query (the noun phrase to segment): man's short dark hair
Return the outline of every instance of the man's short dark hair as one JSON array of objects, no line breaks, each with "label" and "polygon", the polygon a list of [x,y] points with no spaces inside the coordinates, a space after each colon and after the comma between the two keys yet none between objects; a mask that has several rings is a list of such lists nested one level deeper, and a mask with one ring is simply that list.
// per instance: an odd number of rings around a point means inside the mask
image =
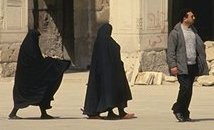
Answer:
[{"label": "man's short dark hair", "polygon": [[[187,13],[189,12],[193,12],[194,11],[192,9],[189,8],[181,10],[179,19],[182,24],[183,20],[183,19],[188,17]],[[195,13],[193,13],[193,14],[194,14]]]}]

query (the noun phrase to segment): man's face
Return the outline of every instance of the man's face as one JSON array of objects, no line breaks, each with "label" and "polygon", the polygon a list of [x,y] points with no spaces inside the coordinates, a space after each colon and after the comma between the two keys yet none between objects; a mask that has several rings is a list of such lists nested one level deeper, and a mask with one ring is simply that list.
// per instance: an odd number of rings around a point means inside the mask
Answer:
[{"label": "man's face", "polygon": [[194,23],[195,19],[195,17],[193,13],[192,12],[188,12],[187,15],[187,16],[188,17],[184,18],[184,22],[190,25],[192,25]]}]

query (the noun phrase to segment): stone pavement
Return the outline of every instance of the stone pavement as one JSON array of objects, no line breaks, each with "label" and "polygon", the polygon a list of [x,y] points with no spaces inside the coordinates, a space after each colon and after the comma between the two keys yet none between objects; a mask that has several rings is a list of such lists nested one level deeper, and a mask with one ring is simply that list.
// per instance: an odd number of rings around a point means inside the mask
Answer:
[{"label": "stone pavement", "polygon": [[[89,120],[81,113],[80,109],[83,105],[85,95],[86,85],[88,74],[87,72],[80,72],[78,73],[68,73],[64,75],[63,81],[59,90],[55,96],[55,99],[52,103],[53,108],[47,112],[52,115],[58,117],[57,119],[47,120],[43,120],[39,119],[40,112],[38,107],[33,106],[23,109],[18,112],[18,115],[26,119],[18,120],[8,120],[7,116],[11,109],[13,104],[12,99],[12,94],[13,78],[4,78],[0,79],[0,130],[79,130],[101,130],[105,129],[112,130],[213,130],[214,126],[214,87],[195,87],[191,104],[191,116],[196,122],[190,122],[180,123],[176,121],[170,109],[172,105],[176,99],[178,89],[177,84],[167,84],[159,86],[137,86],[131,87],[132,92],[133,96],[133,100],[129,101],[129,106],[126,110],[130,112],[134,112],[138,118],[127,120],[116,120],[112,121],[108,120]],[[107,115],[104,112],[103,116]]]}]

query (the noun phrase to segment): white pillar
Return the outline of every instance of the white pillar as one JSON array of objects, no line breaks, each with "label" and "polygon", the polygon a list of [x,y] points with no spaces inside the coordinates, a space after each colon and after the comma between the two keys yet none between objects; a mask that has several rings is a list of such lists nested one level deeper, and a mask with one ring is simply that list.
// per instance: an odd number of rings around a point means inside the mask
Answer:
[{"label": "white pillar", "polygon": [[166,43],[168,32],[168,15],[167,11],[168,7],[168,0],[110,0],[110,23],[112,24],[113,28],[113,36],[118,43],[120,44],[122,53],[123,52],[134,52],[140,50],[145,51],[143,50],[148,50],[165,49],[166,47]]}]

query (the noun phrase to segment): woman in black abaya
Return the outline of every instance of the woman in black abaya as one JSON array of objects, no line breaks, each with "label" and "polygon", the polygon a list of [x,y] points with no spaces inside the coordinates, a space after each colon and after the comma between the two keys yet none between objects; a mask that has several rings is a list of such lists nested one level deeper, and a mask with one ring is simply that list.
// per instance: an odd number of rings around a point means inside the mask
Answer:
[{"label": "woman in black abaya", "polygon": [[[86,93],[85,102],[83,113],[87,115],[91,119],[99,119],[101,113],[108,111],[107,119],[126,119],[133,118],[135,114],[126,113],[124,110],[125,107],[127,107],[127,101],[132,99],[131,93],[125,73],[123,63],[120,56],[120,47],[112,37],[111,38],[112,26],[107,23],[102,25],[98,31],[96,40],[94,44],[89,76],[87,89]],[[112,110],[117,106],[120,115],[116,115]]]},{"label": "woman in black abaya", "polygon": [[14,107],[9,115],[9,119],[22,119],[18,116],[16,114],[19,109],[27,107],[30,105],[35,105],[40,107],[41,113],[41,119],[49,119],[54,118],[47,114],[46,110],[51,108],[50,102],[53,100],[53,97],[59,87],[61,83],[64,71],[69,67],[70,61],[51,58],[52,57],[43,58],[39,45],[39,39],[40,33],[36,30],[30,30],[24,40],[20,48],[17,64],[13,92]]}]

